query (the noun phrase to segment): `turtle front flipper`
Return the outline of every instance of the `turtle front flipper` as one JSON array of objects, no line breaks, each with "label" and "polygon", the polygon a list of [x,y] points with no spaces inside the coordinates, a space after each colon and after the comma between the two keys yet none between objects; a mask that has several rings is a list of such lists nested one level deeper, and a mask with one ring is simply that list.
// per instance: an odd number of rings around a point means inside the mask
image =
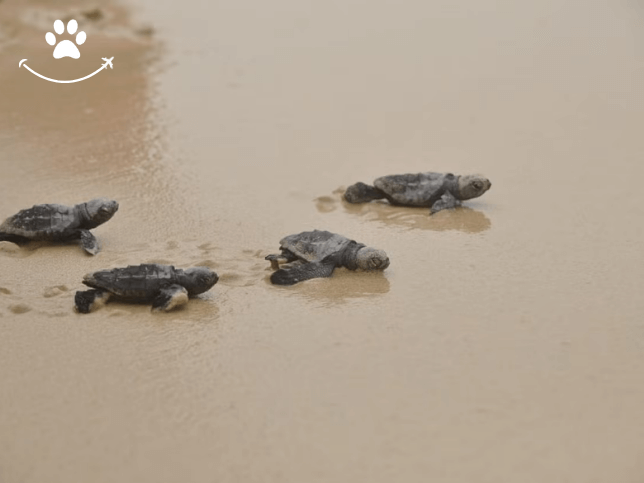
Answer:
[{"label": "turtle front flipper", "polygon": [[75,295],[75,308],[80,313],[89,313],[94,310],[103,305],[109,300],[111,293],[102,290],[90,289],[92,290],[81,291],[77,291]]},{"label": "turtle front flipper", "polygon": [[24,244],[30,241],[28,238],[18,235],[8,233],[0,232],[0,241],[5,241],[13,243],[20,245]]},{"label": "turtle front flipper", "polygon": [[377,188],[361,182],[355,184],[348,187],[344,194],[344,199],[350,203],[363,203],[385,198],[386,196],[384,192]]},{"label": "turtle front flipper", "polygon": [[154,299],[152,303],[153,310],[156,310],[168,312],[178,306],[186,304],[188,301],[188,291],[181,285],[175,284],[160,290],[158,295]]},{"label": "turtle front flipper", "polygon": [[322,260],[324,261],[307,263],[287,269],[281,269],[273,273],[270,278],[272,283],[278,285],[293,285],[299,282],[315,278],[325,278],[331,276],[336,266],[334,262]]},{"label": "turtle front flipper", "polygon": [[461,201],[454,197],[450,191],[445,191],[439,200],[433,203],[430,209],[430,215],[442,210],[447,209],[452,209],[461,206]]},{"label": "turtle front flipper", "polygon": [[85,251],[92,255],[96,255],[100,251],[100,247],[98,241],[94,235],[88,230],[80,230],[80,237],[82,246]]}]

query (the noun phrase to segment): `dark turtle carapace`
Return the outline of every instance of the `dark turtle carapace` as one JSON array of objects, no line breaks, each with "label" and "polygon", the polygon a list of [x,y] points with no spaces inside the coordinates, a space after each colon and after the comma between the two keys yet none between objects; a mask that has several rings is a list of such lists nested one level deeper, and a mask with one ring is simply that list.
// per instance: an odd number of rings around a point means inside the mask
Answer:
[{"label": "dark turtle carapace", "polygon": [[372,186],[359,182],[347,188],[344,195],[345,200],[351,203],[362,203],[380,199],[386,199],[391,203],[397,205],[421,207],[430,207],[430,214],[449,208],[454,208],[461,205],[461,201],[479,197],[491,188],[491,183],[487,178],[477,175],[458,176],[451,173],[443,173],[425,172],[425,173],[394,175],[377,178]]},{"label": "dark turtle carapace", "polygon": [[[389,259],[384,251],[367,247],[343,236],[326,231],[315,230],[287,236],[280,241],[280,254],[268,255],[265,259],[270,261],[273,269],[278,270],[271,275],[271,283],[281,285],[291,285],[309,279],[323,277],[330,277],[336,267],[345,267],[351,270],[385,270],[389,265]],[[287,269],[279,269],[279,263],[299,262]]]},{"label": "dark turtle carapace", "polygon": [[94,289],[76,292],[75,299],[76,310],[82,313],[88,313],[111,299],[137,303],[150,303],[154,309],[168,311],[187,302],[190,297],[206,292],[218,282],[218,275],[207,267],[196,267],[185,269],[178,269],[173,266],[154,264],[142,264],[142,265],[98,271],[85,275],[82,283]]},{"label": "dark turtle carapace", "polygon": [[98,242],[89,230],[94,228],[108,221],[116,212],[119,206],[116,201],[103,198],[99,198],[73,206],[68,206],[56,204],[47,204],[35,205],[31,208],[23,210],[5,220],[0,226],[0,241],[7,241],[19,244],[32,240],[51,241],[65,241],[80,239],[82,247],[90,254],[94,255],[100,251]]}]

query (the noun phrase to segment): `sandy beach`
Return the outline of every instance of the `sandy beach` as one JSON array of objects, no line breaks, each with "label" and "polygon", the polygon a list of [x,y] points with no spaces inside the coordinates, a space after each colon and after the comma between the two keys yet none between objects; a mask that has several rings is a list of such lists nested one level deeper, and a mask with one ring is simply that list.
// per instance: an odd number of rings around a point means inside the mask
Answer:
[{"label": "sandy beach", "polygon": [[[644,297],[644,164],[644,6],[634,1],[451,2],[446,0],[297,2],[293,0],[219,2],[139,0],[97,2],[0,0],[0,220],[37,203],[74,204],[104,195],[120,202],[115,218],[93,231],[103,246],[97,257],[87,256],[77,244],[0,244],[0,483],[106,483],[237,482],[638,483],[644,480]],[[149,306],[112,303],[87,316],[73,312],[73,298],[86,272],[151,262],[213,268],[221,279],[211,291],[172,313],[152,313]],[[384,273],[360,273],[338,268],[332,277],[285,287],[272,286],[266,254],[275,253],[283,236],[311,229],[330,230],[386,251],[392,263]],[[428,216],[428,209],[394,207],[382,202],[350,206],[340,197],[347,185],[388,174],[422,172],[482,173],[492,181],[491,191],[457,209]],[[79,59],[54,59],[45,38],[57,18],[75,18],[87,37]],[[114,67],[73,85],[48,82],[17,66],[23,58],[33,70],[55,79],[75,79],[98,69],[101,57],[114,57]]]}]

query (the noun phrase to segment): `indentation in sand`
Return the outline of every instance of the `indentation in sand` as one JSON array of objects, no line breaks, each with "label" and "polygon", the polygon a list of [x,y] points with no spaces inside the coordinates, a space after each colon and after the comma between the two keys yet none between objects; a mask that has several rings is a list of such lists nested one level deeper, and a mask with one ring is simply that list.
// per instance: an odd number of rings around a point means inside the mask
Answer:
[{"label": "indentation in sand", "polygon": [[46,287],[43,293],[44,298],[49,298],[53,297],[58,296],[61,294],[69,291],[68,287],[64,285],[58,285],[56,286]]},{"label": "indentation in sand", "polygon": [[327,213],[337,210],[338,200],[330,196],[321,196],[315,199],[317,210],[322,213]]},{"label": "indentation in sand", "polygon": [[218,268],[220,264],[211,259],[205,259],[207,260],[202,260],[195,263],[195,266],[202,266],[207,267],[212,269],[216,269]]},{"label": "indentation in sand", "polygon": [[75,247],[73,248],[80,247],[77,241],[60,242],[30,241],[19,245],[9,242],[0,242],[0,254],[15,258],[25,258],[34,255],[40,248],[53,248],[62,246]]},{"label": "indentation in sand", "polygon": [[11,256],[15,256],[15,255],[20,253],[20,247],[19,247],[15,244],[8,242],[0,242],[0,253],[5,254]]},{"label": "indentation in sand", "polygon": [[210,252],[214,250],[217,250],[217,247],[213,246],[211,242],[207,242],[197,246],[197,248],[206,252]]},{"label": "indentation in sand", "polygon": [[8,307],[11,312],[15,314],[23,314],[28,312],[32,310],[28,305],[20,303],[21,304],[15,304],[11,305]]},{"label": "indentation in sand", "polygon": [[181,268],[176,262],[166,258],[154,258],[146,261],[145,263],[152,263],[156,264],[167,265],[176,266],[177,268]]},{"label": "indentation in sand", "polygon": [[129,312],[120,309],[110,310],[109,315],[111,317],[120,317],[124,316],[129,315]]},{"label": "indentation in sand", "polygon": [[69,312],[65,311],[58,311],[51,313],[51,316],[54,317],[65,317],[69,316]]}]

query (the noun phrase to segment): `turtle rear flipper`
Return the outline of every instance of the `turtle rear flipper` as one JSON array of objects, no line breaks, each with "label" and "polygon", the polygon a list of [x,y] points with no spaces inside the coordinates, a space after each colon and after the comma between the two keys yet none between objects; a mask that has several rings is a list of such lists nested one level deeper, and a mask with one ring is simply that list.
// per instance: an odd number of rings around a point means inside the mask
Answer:
[{"label": "turtle rear flipper", "polygon": [[83,313],[88,313],[105,304],[109,300],[111,293],[101,290],[91,289],[93,290],[77,291],[75,295],[75,306],[78,312]]},{"label": "turtle rear flipper", "polygon": [[454,197],[450,191],[445,191],[439,200],[433,203],[430,209],[430,215],[442,210],[446,209],[450,209],[458,207],[462,205],[461,201]]},{"label": "turtle rear flipper", "polygon": [[99,244],[97,238],[88,230],[80,230],[80,234],[81,244],[84,250],[92,255],[96,255],[100,250]]},{"label": "turtle rear flipper", "polygon": [[361,182],[355,184],[348,187],[345,192],[344,195],[345,200],[350,203],[363,203],[375,200],[382,199],[386,197],[385,193],[379,189]]},{"label": "turtle rear flipper", "polygon": [[0,241],[6,241],[17,244],[24,244],[30,241],[28,238],[18,235],[8,233],[0,232]]},{"label": "turtle rear flipper", "polygon": [[302,281],[317,278],[331,277],[336,265],[333,261],[324,261],[307,263],[291,268],[278,270],[271,275],[271,283],[278,285],[292,285]]},{"label": "turtle rear flipper", "polygon": [[266,256],[265,260],[270,260],[272,269],[277,270],[279,269],[279,263],[289,263],[297,260],[297,256],[291,252],[283,249],[280,254],[271,254]]},{"label": "turtle rear flipper", "polygon": [[153,309],[167,312],[178,306],[186,304],[188,301],[188,291],[181,285],[174,284],[166,288],[162,289],[152,302]]}]

